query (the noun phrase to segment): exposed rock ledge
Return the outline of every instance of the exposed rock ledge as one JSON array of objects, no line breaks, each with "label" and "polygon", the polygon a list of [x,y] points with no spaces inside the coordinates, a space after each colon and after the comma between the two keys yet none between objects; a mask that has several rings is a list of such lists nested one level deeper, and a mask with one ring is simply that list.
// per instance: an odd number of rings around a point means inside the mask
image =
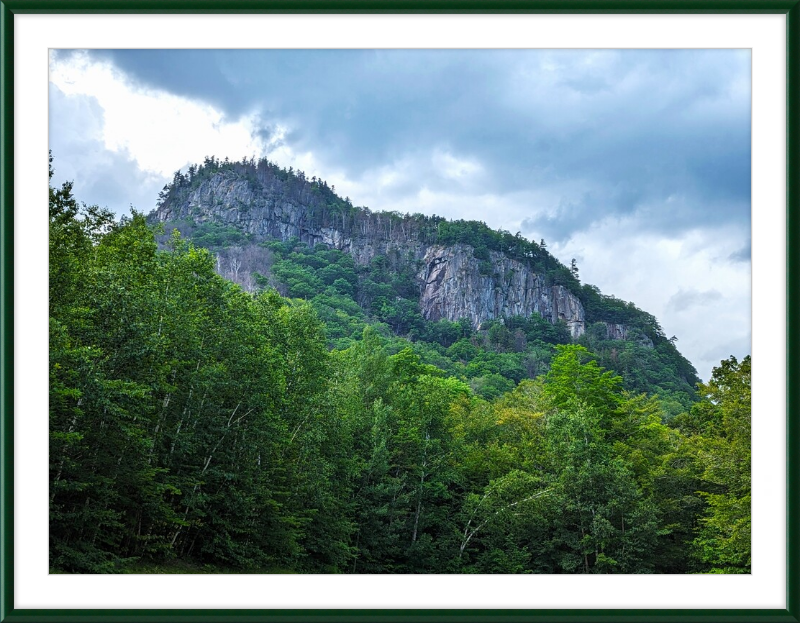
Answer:
[{"label": "exposed rock ledge", "polygon": [[546,286],[544,277],[534,273],[521,263],[497,252],[491,252],[489,262],[479,262],[469,245],[428,246],[412,236],[382,235],[380,212],[373,214],[354,235],[348,236],[335,227],[315,227],[311,223],[301,197],[291,200],[274,180],[258,193],[247,180],[234,174],[221,174],[212,177],[186,193],[179,202],[165,204],[157,212],[158,220],[165,221],[187,218],[199,223],[211,221],[232,226],[257,236],[285,240],[296,237],[310,245],[325,244],[351,254],[357,264],[367,264],[377,254],[392,254],[419,265],[420,306],[423,316],[429,320],[469,318],[475,327],[487,320],[517,315],[526,316],[537,313],[553,323],[565,320],[573,339],[583,335],[585,328],[585,314],[581,302],[563,286]]},{"label": "exposed rock ledge", "polygon": [[443,318],[453,321],[466,317],[476,326],[487,320],[518,315],[527,316],[537,313],[555,324],[560,320],[565,320],[573,339],[583,335],[585,327],[585,314],[581,302],[563,286],[547,286],[542,276],[532,272],[524,265],[499,253],[491,252],[490,270],[475,258],[471,246],[456,245],[451,247],[430,246],[423,258],[423,266],[418,274],[421,284],[420,304],[423,317],[433,321]]}]

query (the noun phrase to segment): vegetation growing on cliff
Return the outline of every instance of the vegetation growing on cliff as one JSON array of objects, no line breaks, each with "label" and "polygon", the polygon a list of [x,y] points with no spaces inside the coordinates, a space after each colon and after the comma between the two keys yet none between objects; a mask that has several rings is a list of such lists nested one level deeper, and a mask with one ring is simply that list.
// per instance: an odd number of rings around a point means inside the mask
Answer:
[{"label": "vegetation growing on cliff", "polygon": [[[424,361],[440,366],[468,383],[484,397],[495,397],[525,378],[534,378],[547,370],[554,344],[572,342],[564,327],[553,326],[537,317],[487,322],[476,331],[462,323],[424,321],[420,314],[415,276],[419,266],[398,252],[375,256],[367,266],[357,266],[348,255],[322,245],[312,249],[298,240],[258,242],[235,227],[211,221],[196,223],[189,219],[165,223],[168,231],[176,227],[197,246],[208,248],[217,256],[218,271],[251,290],[272,286],[285,296],[308,300],[326,323],[331,347],[344,348],[359,337],[365,324],[376,324],[410,340]],[[160,206],[179,214],[188,204],[189,193],[216,176],[246,182],[256,195],[263,194],[303,205],[303,217],[311,229],[335,228],[346,236],[368,236],[394,240],[401,249],[404,242],[470,245],[475,258],[491,273],[490,252],[502,253],[544,276],[549,285],[563,285],[581,300],[585,310],[587,327],[602,322],[625,325],[635,339],[619,340],[600,331],[588,332],[580,342],[599,356],[603,365],[623,376],[626,390],[659,394],[671,416],[689,407],[695,398],[696,371],[664,334],[656,318],[630,303],[600,293],[597,287],[579,282],[577,267],[567,268],[548,252],[544,240],[538,244],[508,232],[492,230],[483,223],[472,221],[449,221],[440,217],[379,212],[353,206],[349,199],[341,199],[325,181],[306,177],[303,172],[283,169],[265,159],[230,162],[209,158],[186,174],[178,173],[162,193]]]},{"label": "vegetation growing on cliff", "polygon": [[563,285],[580,299],[586,311],[588,322],[605,321],[630,325],[645,331],[654,340],[665,338],[656,319],[631,303],[603,294],[594,285],[581,285],[576,271],[564,265],[548,252],[543,240],[538,244],[517,233],[491,229],[483,222],[458,220],[450,221],[438,216],[389,212],[373,212],[367,208],[354,206],[348,197],[343,199],[336,194],[335,187],[316,177],[309,178],[301,171],[282,168],[266,159],[244,159],[236,162],[206,157],[202,165],[190,166],[187,173],[176,172],[172,183],[166,185],[160,195],[158,207],[180,205],[192,191],[216,175],[228,176],[232,179],[245,180],[256,193],[275,194],[303,206],[305,219],[313,228],[335,228],[347,237],[363,235],[400,240],[417,240],[429,244],[465,244],[473,247],[476,259],[488,260],[488,251],[496,251],[525,264],[534,272],[546,276],[549,285]]},{"label": "vegetation growing on cliff", "polygon": [[[692,405],[671,421],[662,399],[625,389],[626,380],[599,364],[605,361],[580,344],[562,344],[560,328],[536,319],[511,319],[476,332],[463,323],[421,323],[410,313],[398,320],[386,309],[406,287],[403,276],[372,264],[361,272],[342,253],[284,243],[271,247],[271,274],[293,298],[285,298],[270,286],[250,294],[217,274],[215,255],[173,233],[162,251],[142,214],[117,222],[103,209],[79,207],[67,185],[50,193],[50,566],[57,572],[117,572],[176,561],[218,569],[347,573],[748,573],[750,568],[750,361],[724,360]],[[533,341],[548,364],[518,378],[508,369]],[[474,385],[478,378],[491,385],[491,374],[512,383],[491,394]],[[469,376],[471,365],[497,366],[497,373]],[[389,330],[392,322],[405,322],[406,340]],[[207,231],[203,235],[227,236],[234,232]],[[625,364],[636,369],[635,349]],[[321,289],[311,297],[302,284]]]}]

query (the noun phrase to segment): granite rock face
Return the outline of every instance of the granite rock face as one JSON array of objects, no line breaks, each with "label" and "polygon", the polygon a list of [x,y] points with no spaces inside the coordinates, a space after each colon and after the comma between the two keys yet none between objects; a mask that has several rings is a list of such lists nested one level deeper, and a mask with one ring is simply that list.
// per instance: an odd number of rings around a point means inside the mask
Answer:
[{"label": "granite rock face", "polygon": [[185,194],[180,201],[167,202],[157,209],[156,218],[163,222],[189,219],[199,224],[210,222],[231,226],[262,239],[270,238],[284,241],[294,237],[311,246],[322,244],[350,253],[357,264],[366,265],[375,255],[387,255],[391,251],[404,250],[415,261],[420,259],[425,252],[413,231],[387,228],[386,217],[377,212],[359,220],[349,235],[344,234],[341,227],[316,227],[309,213],[309,207],[322,209],[312,192],[287,193],[278,182],[272,181],[256,191],[250,180],[225,171],[204,180],[195,188]]},{"label": "granite rock face", "polygon": [[626,340],[628,337],[628,330],[626,326],[627,325],[605,322],[606,330],[606,339],[613,340]]},{"label": "granite rock face", "polygon": [[466,245],[455,245],[450,247],[434,246],[427,248],[418,277],[421,283],[420,305],[423,317],[430,320],[447,319],[453,321],[466,317],[477,327],[486,320],[514,316],[528,316],[537,313],[555,324],[561,320],[565,321],[574,339],[583,334],[585,326],[585,314],[581,302],[562,286],[547,286],[542,276],[531,272],[526,266],[497,252],[490,252],[490,270],[474,257],[472,248]]},{"label": "granite rock face", "polygon": [[611,340],[617,340],[626,341],[630,340],[635,341],[640,345],[646,348],[654,348],[653,341],[647,336],[638,331],[632,329],[626,325],[617,323],[603,322],[606,329],[606,339]]},{"label": "granite rock face", "polygon": [[467,245],[440,246],[423,244],[413,227],[397,224],[386,214],[366,212],[356,223],[349,223],[349,227],[313,226],[310,210],[321,209],[313,193],[300,191],[289,193],[275,180],[255,186],[244,177],[229,172],[213,175],[182,194],[179,201],[164,202],[155,213],[161,222],[189,219],[197,223],[213,222],[235,227],[258,238],[286,240],[295,237],[311,246],[323,244],[350,254],[357,264],[366,265],[377,255],[388,255],[399,261],[413,263],[417,271],[422,316],[430,320],[447,319],[453,321],[466,317],[477,327],[487,320],[513,316],[539,314],[554,324],[560,321],[566,322],[573,339],[583,335],[585,327],[585,313],[580,300],[562,286],[548,286],[543,275],[535,274],[524,264],[492,250],[488,262],[474,258],[473,248]]}]

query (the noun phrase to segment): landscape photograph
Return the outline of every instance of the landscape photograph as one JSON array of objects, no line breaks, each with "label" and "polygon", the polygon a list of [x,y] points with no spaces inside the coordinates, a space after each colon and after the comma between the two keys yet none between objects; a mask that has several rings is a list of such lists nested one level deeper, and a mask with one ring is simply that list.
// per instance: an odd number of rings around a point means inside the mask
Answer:
[{"label": "landscape photograph", "polygon": [[751,51],[747,49],[68,49],[49,53],[49,573],[55,574],[751,574]]}]

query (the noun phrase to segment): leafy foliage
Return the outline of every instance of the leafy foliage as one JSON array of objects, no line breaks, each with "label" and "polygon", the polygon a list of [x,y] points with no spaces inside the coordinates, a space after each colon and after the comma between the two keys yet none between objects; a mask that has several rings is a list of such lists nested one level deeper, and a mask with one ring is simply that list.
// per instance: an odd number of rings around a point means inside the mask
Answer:
[{"label": "leafy foliage", "polygon": [[[687,409],[673,417],[678,393],[663,396],[668,378],[639,378],[641,347],[658,358],[658,348],[593,337],[585,345],[568,343],[565,327],[534,318],[511,318],[475,329],[467,322],[424,322],[413,305],[413,282],[386,256],[361,267],[340,251],[291,242],[267,242],[272,264],[260,287],[251,293],[216,274],[217,256],[173,232],[159,247],[154,230],[139,213],[116,223],[108,212],[76,203],[68,184],[50,192],[50,566],[54,571],[104,573],[170,568],[329,573],[748,573],[750,568],[750,359],[724,361]],[[206,227],[204,234],[223,246],[226,230]],[[659,386],[658,397],[641,392],[636,383]],[[623,376],[603,364],[624,361]],[[195,184],[197,169],[179,184]],[[633,352],[609,354],[630,344]],[[236,166],[214,161],[204,166]]]}]

